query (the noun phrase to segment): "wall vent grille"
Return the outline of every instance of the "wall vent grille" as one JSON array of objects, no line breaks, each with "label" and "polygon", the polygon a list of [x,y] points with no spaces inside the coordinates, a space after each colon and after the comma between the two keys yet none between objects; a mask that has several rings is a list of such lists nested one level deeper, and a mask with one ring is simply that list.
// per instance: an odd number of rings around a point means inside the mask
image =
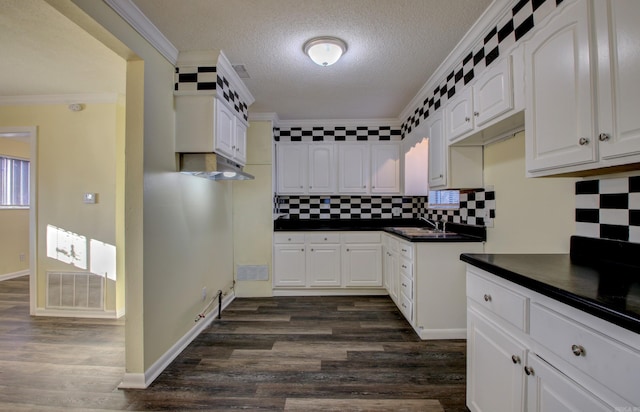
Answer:
[{"label": "wall vent grille", "polygon": [[47,272],[46,308],[51,309],[79,309],[104,310],[104,277],[87,272]]}]

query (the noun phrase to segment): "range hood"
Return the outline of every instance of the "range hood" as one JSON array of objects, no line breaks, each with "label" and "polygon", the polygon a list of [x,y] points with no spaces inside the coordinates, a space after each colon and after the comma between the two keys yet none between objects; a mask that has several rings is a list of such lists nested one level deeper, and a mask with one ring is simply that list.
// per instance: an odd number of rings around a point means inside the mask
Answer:
[{"label": "range hood", "polygon": [[181,153],[179,160],[180,163],[179,168],[180,173],[206,178],[210,180],[254,180],[254,176],[243,171],[241,166],[226,158],[214,153]]}]

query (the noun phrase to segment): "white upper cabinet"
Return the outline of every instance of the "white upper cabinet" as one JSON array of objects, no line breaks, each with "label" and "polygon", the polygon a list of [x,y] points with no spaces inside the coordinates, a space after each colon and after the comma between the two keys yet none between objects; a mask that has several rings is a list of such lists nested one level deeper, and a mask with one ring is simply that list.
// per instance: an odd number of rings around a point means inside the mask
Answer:
[{"label": "white upper cabinet", "polygon": [[336,172],[337,168],[335,163],[334,144],[310,144],[308,150],[309,158],[308,193],[320,194],[324,193],[329,194],[335,193],[336,189]]},{"label": "white upper cabinet", "polygon": [[526,150],[527,170],[529,176],[541,176],[559,174],[585,175],[596,169],[640,163],[640,117],[636,114],[640,103],[640,49],[638,45],[640,30],[637,22],[640,17],[640,2],[631,0],[607,1],[578,0],[563,6],[526,44],[525,60],[527,108],[526,112],[527,142]]},{"label": "white upper cabinet", "polygon": [[175,151],[181,153],[217,153],[237,163],[244,165],[246,161],[246,137],[247,125],[235,115],[234,111],[214,96],[208,95],[186,95],[182,96],[175,96],[176,124],[176,138]]},{"label": "white upper cabinet", "polygon": [[364,194],[369,192],[370,171],[369,170],[370,161],[369,148],[369,144],[358,143],[354,144],[339,144],[338,147],[339,193]]},{"label": "white upper cabinet", "polygon": [[371,193],[380,194],[398,194],[401,192],[400,159],[400,145],[397,143],[372,143],[370,148],[371,152]]},{"label": "white upper cabinet", "polygon": [[306,194],[308,161],[308,145],[299,143],[297,144],[278,144],[277,149],[277,187],[278,193],[285,194]]},{"label": "white upper cabinet", "polygon": [[539,30],[526,45],[525,64],[527,72],[526,81],[526,91],[527,107],[525,114],[527,132],[526,145],[526,163],[528,172],[542,171],[559,167],[595,162],[597,158],[593,113],[594,91],[591,74],[592,58],[589,31],[589,4],[584,0],[564,6],[550,22]]},{"label": "white upper cabinet", "polygon": [[620,157],[640,154],[640,117],[637,112],[640,107],[640,23],[640,2],[633,0],[596,1],[595,17],[598,48],[598,97],[599,128],[598,132],[599,146],[602,159],[614,162]]},{"label": "white upper cabinet", "polygon": [[481,129],[495,119],[510,111],[514,108],[511,57],[507,57],[496,63],[480,76],[472,86],[464,89],[453,98],[445,107],[446,133],[448,141],[453,142],[462,136]]},{"label": "white upper cabinet", "polygon": [[444,138],[444,122],[442,116],[442,110],[433,114],[429,122],[428,129],[429,146],[428,167],[429,175],[428,179],[429,183],[429,188],[443,187],[447,185],[447,165],[446,144]]}]

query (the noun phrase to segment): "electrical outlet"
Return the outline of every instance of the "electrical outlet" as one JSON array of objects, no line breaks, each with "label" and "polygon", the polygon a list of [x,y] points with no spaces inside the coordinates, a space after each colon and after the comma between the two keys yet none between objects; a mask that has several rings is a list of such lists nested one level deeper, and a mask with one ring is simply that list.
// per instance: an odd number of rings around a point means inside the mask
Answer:
[{"label": "electrical outlet", "polygon": [[399,217],[401,214],[401,208],[399,207],[396,207],[392,208],[392,213],[393,217]]},{"label": "electrical outlet", "polygon": [[202,290],[202,301],[205,301],[207,296],[207,291],[206,287],[203,287]]},{"label": "electrical outlet", "polygon": [[22,252],[19,256],[19,258],[20,262],[24,262],[26,258],[26,255],[23,253]]}]

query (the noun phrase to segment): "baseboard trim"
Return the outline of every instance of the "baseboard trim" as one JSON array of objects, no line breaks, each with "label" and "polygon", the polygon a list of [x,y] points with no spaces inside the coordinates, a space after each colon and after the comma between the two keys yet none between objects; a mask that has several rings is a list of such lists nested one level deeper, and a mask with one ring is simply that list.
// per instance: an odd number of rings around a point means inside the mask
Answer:
[{"label": "baseboard trim", "polygon": [[118,313],[114,310],[103,311],[99,310],[94,310],[60,309],[55,309],[37,308],[35,312],[35,316],[50,317],[64,317],[83,318],[106,319],[118,319]]},{"label": "baseboard trim", "polygon": [[27,269],[28,270],[24,270],[6,274],[0,275],[0,281],[12,279],[20,277],[27,275],[31,272]]},{"label": "baseboard trim", "polygon": [[315,289],[317,288],[309,289],[304,288],[294,289],[283,289],[273,288],[273,297],[282,296],[348,296],[352,295],[363,296],[369,295],[380,296],[388,295],[387,289],[359,289],[361,288],[353,289],[342,289],[344,288],[337,289],[323,288]]},{"label": "baseboard trim", "polygon": [[466,328],[458,328],[456,329],[424,329],[417,331],[420,339],[425,340],[434,340],[457,339],[466,339]]},{"label": "baseboard trim", "polygon": [[[123,379],[117,388],[124,389],[146,389],[171,363],[202,331],[208,327],[219,314],[217,305],[214,310],[206,315],[202,320],[198,322],[148,369],[143,374],[137,373],[125,373]],[[222,306],[223,311],[235,298],[235,292],[232,290],[230,294],[222,299]]]}]

